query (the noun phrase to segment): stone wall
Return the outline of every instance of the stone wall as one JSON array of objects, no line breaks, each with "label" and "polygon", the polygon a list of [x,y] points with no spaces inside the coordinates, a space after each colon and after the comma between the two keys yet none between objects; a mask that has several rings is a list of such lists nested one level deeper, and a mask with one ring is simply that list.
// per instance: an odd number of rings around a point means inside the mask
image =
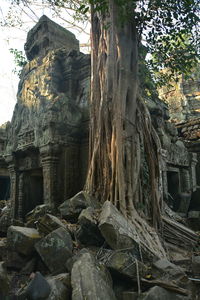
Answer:
[{"label": "stone wall", "polygon": [[73,34],[50,20],[44,15],[28,34],[25,48],[28,61],[22,71],[17,94],[17,101],[10,126],[6,131],[6,139],[0,142],[0,147],[3,147],[3,159],[0,165],[0,171],[5,163],[9,171],[11,184],[12,218],[23,219],[26,213],[38,205],[44,203],[55,208],[67,198],[73,195],[82,189],[85,181],[88,155],[88,125],[89,119],[88,104],[90,85],[90,56],[79,52],[79,43]]},{"label": "stone wall", "polygon": [[179,122],[199,118],[200,116],[200,76],[199,65],[193,72],[189,79],[185,79],[184,76],[180,76],[178,82],[172,82],[172,86],[168,87],[164,87],[159,90],[159,94],[162,99],[168,103],[169,107],[170,118],[174,121]]},{"label": "stone wall", "polygon": [[[11,122],[0,136],[0,145],[2,152],[0,159],[0,175],[5,169],[9,177],[11,188],[10,193],[12,212],[12,218],[22,220],[27,213],[37,205],[44,203],[56,208],[61,203],[81,190],[84,186],[86,176],[88,160],[88,137],[89,107],[88,102],[90,90],[90,56],[80,53],[76,37],[44,16],[28,34],[27,41],[25,46],[28,62],[23,69],[19,85],[16,104]],[[174,209],[178,210],[182,193],[190,194],[196,189],[196,180],[194,167],[196,162],[194,154],[188,152],[182,141],[178,140],[178,133],[176,127],[169,121],[168,106],[155,95],[151,98],[146,99],[153,123],[161,142],[160,157],[164,198]]]}]

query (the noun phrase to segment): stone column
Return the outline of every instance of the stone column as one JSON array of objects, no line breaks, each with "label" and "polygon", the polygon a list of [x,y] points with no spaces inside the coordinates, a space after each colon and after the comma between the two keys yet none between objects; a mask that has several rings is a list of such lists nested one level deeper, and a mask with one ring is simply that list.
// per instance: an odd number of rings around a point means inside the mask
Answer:
[{"label": "stone column", "polygon": [[182,169],[181,172],[181,192],[190,192],[191,190],[191,185],[192,179],[191,181],[189,169]]},{"label": "stone column", "polygon": [[198,163],[197,155],[196,153],[192,153],[191,156],[192,156],[191,159],[191,177],[192,181],[191,179],[192,183],[192,192],[196,191],[197,187],[196,169],[197,161]]},{"label": "stone column", "polygon": [[41,161],[43,172],[43,193],[44,203],[54,208],[57,206],[58,200],[58,161],[59,161],[57,148],[52,146],[45,147],[42,147],[41,151]]},{"label": "stone column", "polygon": [[49,157],[44,157],[42,158],[43,178],[43,191],[44,203],[50,205],[51,207],[55,207],[57,202],[57,197],[58,193],[57,186],[58,186],[57,181],[57,174],[58,158],[56,157],[51,157],[53,156]]},{"label": "stone column", "polygon": [[24,186],[24,175],[22,172],[19,176],[18,193],[18,216],[17,216],[20,221],[23,221],[23,208],[24,192],[23,190]]},{"label": "stone column", "polygon": [[14,164],[10,165],[9,164],[8,168],[10,176],[10,191],[11,209],[11,219],[13,219],[17,218],[18,208],[18,174]]},{"label": "stone column", "polygon": [[163,149],[161,149],[161,161],[162,177],[163,193],[164,200],[167,200],[168,198],[168,190],[167,173],[167,150]]}]

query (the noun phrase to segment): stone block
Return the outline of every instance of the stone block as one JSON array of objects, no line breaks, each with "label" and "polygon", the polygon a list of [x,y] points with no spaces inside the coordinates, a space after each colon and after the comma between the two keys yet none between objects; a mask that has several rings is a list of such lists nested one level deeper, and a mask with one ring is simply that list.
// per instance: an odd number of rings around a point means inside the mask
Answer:
[{"label": "stone block", "polygon": [[42,235],[46,235],[55,230],[61,227],[65,228],[65,226],[61,221],[60,219],[55,216],[54,216],[50,214],[47,214],[43,216],[39,218],[40,219],[36,222],[36,226],[38,230]]},{"label": "stone block", "polygon": [[192,261],[192,271],[194,275],[200,275],[200,256],[193,256]]},{"label": "stone block", "polygon": [[200,218],[200,211],[189,211],[188,216],[188,218],[195,219],[196,219]]},{"label": "stone block", "polygon": [[8,247],[13,250],[25,255],[29,255],[33,253],[34,251],[34,247],[35,243],[39,241],[41,238],[41,237],[36,229],[32,228],[23,227],[15,226],[10,226],[8,229],[7,235],[7,239]]},{"label": "stone block", "polygon": [[185,275],[184,271],[181,267],[176,265],[172,263],[166,259],[161,259],[157,261],[152,265],[155,267],[160,271],[166,273],[168,273],[170,277],[171,276],[175,278],[178,278],[178,276],[183,276]]},{"label": "stone block", "polygon": [[63,218],[73,223],[76,223],[78,220],[78,218],[82,210],[90,206],[92,205],[90,204],[96,204],[92,201],[94,200],[86,193],[87,192],[81,191],[73,197],[65,201],[59,206],[59,210]]},{"label": "stone block", "polygon": [[93,257],[90,253],[83,253],[79,258],[74,264],[72,270],[71,276],[72,286],[72,300],[78,300],[82,299],[93,300],[116,300],[112,287],[108,279],[105,269],[102,269],[95,261]]},{"label": "stone block", "polygon": [[38,219],[46,214],[51,212],[51,207],[50,209],[49,205],[44,204],[36,206],[32,211],[30,211],[26,216],[26,223],[27,221],[26,226],[29,227],[35,227],[35,223]]},{"label": "stone block", "polygon": [[95,209],[91,207],[87,207],[89,208],[84,209],[79,216],[78,221],[79,225],[80,223],[80,228],[77,230],[76,235],[77,239],[83,244],[87,246],[93,245],[96,246],[100,246],[103,244],[104,240],[98,227],[97,220],[97,215]]},{"label": "stone block", "polygon": [[122,293],[122,300],[137,300],[138,298],[138,293],[133,291],[126,291]]},{"label": "stone block", "polygon": [[48,277],[47,280],[51,288],[51,292],[47,299],[48,300],[71,300],[71,284],[70,275],[67,273],[63,273],[55,276]]},{"label": "stone block", "polygon": [[101,213],[99,219],[99,228],[102,234],[109,246],[113,249],[118,249],[133,248],[138,255],[139,255],[139,239],[136,231],[132,223],[123,216],[111,202],[107,201],[103,204]]},{"label": "stone block", "polygon": [[31,281],[28,283],[26,287],[24,287],[18,291],[16,297],[21,300],[29,299],[34,300],[44,300],[49,298],[46,298],[50,295],[51,289],[51,288],[48,282],[39,271],[34,274],[33,272],[31,276],[33,277]]},{"label": "stone block", "polygon": [[9,227],[11,224],[10,213],[10,209],[7,209],[0,217],[0,235],[2,236],[6,236],[7,231]]},{"label": "stone block", "polygon": [[28,261],[28,257],[21,254],[15,251],[8,249],[6,252],[6,256],[4,260],[4,266],[7,268],[15,270],[20,270],[25,266]]},{"label": "stone block", "polygon": [[72,256],[72,252],[73,246],[71,236],[68,231],[63,228],[58,228],[40,240],[35,246],[36,249],[39,254],[44,262],[51,272],[57,274],[65,271],[66,270],[65,266],[66,260]]},{"label": "stone block", "polygon": [[140,277],[144,277],[148,272],[148,268],[143,263],[139,261],[129,253],[116,251],[111,251],[106,255],[105,256],[106,258],[104,262],[111,272],[114,271],[114,272],[124,276],[131,279],[136,279],[137,277],[137,273],[139,272]]},{"label": "stone block", "polygon": [[0,260],[3,260],[5,256],[7,248],[7,239],[5,238],[1,238],[0,241]]},{"label": "stone block", "polygon": [[176,294],[169,291],[163,288],[158,286],[154,286],[149,290],[142,296],[141,295],[139,299],[146,300],[180,300],[187,299],[187,298],[179,294]]},{"label": "stone block", "polygon": [[7,274],[4,268],[3,267],[3,262],[0,262],[0,299],[8,299],[5,297],[7,297],[10,290],[10,282]]}]

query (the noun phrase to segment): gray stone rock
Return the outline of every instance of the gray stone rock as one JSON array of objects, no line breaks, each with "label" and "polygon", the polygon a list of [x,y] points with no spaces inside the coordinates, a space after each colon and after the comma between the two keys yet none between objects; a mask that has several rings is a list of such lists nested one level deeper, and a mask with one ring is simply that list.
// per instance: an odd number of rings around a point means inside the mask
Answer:
[{"label": "gray stone rock", "polygon": [[0,262],[0,299],[6,299],[6,295],[7,297],[10,289],[10,284],[8,276],[4,268],[3,267],[3,262]]},{"label": "gray stone rock", "polygon": [[200,211],[189,211],[188,216],[188,218],[195,219],[200,219]]},{"label": "gray stone rock", "polygon": [[139,239],[136,231],[132,223],[123,216],[111,202],[107,201],[103,204],[99,220],[99,228],[102,234],[109,246],[113,249],[118,249],[133,248],[137,254],[138,252],[139,254]]},{"label": "gray stone rock", "polygon": [[35,246],[36,249],[39,254],[44,262],[51,272],[57,274],[61,272],[65,272],[66,268],[65,269],[65,264],[68,258],[72,256],[72,252],[73,246],[71,237],[68,231],[63,228],[58,228],[40,240]]},{"label": "gray stone rock", "polygon": [[166,259],[161,259],[157,261],[152,265],[155,267],[160,271],[166,273],[168,273],[168,276],[172,278],[173,277],[177,279],[179,275],[180,276],[185,276],[184,269],[183,269],[179,266],[177,266]]},{"label": "gray stone rock", "polygon": [[190,228],[191,228],[196,231],[199,231],[200,229],[200,210],[192,210],[188,212],[188,221],[189,219]]},{"label": "gray stone rock", "polygon": [[25,255],[29,255],[33,253],[34,251],[34,247],[35,243],[39,241],[41,237],[36,229],[32,228],[21,227],[17,226],[10,226],[8,229],[7,235],[7,239],[8,247],[20,253]]},{"label": "gray stone rock", "polygon": [[19,291],[18,290],[17,299],[22,299],[39,300],[48,299],[46,298],[50,295],[51,289],[51,288],[49,284],[45,278],[44,278],[40,272],[36,272],[33,276],[33,278],[30,282],[26,287]]},{"label": "gray stone rock", "polygon": [[194,275],[200,275],[200,256],[193,256],[192,259],[192,271]]},{"label": "gray stone rock", "polygon": [[181,295],[169,292],[169,291],[161,287],[157,286],[156,286],[152,288],[142,296],[141,296],[137,299],[148,300],[180,300],[187,299],[187,298]]},{"label": "gray stone rock", "polygon": [[22,274],[30,274],[34,272],[36,265],[36,257],[34,257],[26,263],[23,267],[21,271]]},{"label": "gray stone rock", "polygon": [[31,211],[26,215],[26,226],[29,227],[33,227],[37,226],[35,224],[36,221],[37,223],[38,219],[46,214],[51,212],[51,208],[46,204],[42,204],[37,206]]},{"label": "gray stone rock", "polygon": [[93,245],[97,246],[101,246],[103,244],[104,240],[98,227],[97,220],[98,217],[94,208],[90,207],[89,207],[85,209],[84,209],[79,216],[78,221],[81,226],[80,227],[77,231],[76,234],[77,239],[83,244],[87,246]]},{"label": "gray stone rock", "polygon": [[105,252],[104,256],[105,258],[103,262],[110,270],[112,272],[117,273],[126,277],[133,279],[137,278],[137,273],[139,272],[140,277],[144,276],[148,273],[148,269],[146,265],[139,261],[130,253],[123,252],[119,251],[114,251],[110,250],[107,254]]},{"label": "gray stone rock", "polygon": [[47,214],[40,218],[39,218],[37,222],[36,221],[36,226],[38,230],[42,235],[46,235],[55,230],[61,227],[66,228],[64,224],[62,223],[60,219],[55,216],[54,216],[50,214]]},{"label": "gray stone rock", "polygon": [[70,300],[71,298],[71,284],[70,275],[67,273],[63,273],[55,276],[49,277],[48,276],[47,280],[51,288],[51,292],[47,300]]},{"label": "gray stone rock", "polygon": [[5,256],[7,248],[7,239],[5,238],[1,238],[0,241],[0,260],[3,260]]},{"label": "gray stone rock", "polygon": [[126,291],[122,293],[122,300],[137,300],[138,298],[138,293],[133,291]]},{"label": "gray stone rock", "polygon": [[10,207],[6,207],[5,211],[3,211],[1,216],[0,217],[0,231],[1,235],[2,235],[6,236],[7,231],[10,225],[11,225],[10,212]]},{"label": "gray stone rock", "polygon": [[15,270],[20,270],[25,266],[28,261],[28,257],[21,254],[15,251],[8,249],[6,252],[6,256],[4,260],[4,264],[5,268],[7,268]]},{"label": "gray stone rock", "polygon": [[83,299],[92,300],[115,300],[116,298],[113,291],[108,279],[106,275],[105,269],[101,269],[99,265],[95,261],[90,253],[83,253],[79,258],[74,264],[72,270],[71,276],[72,284],[72,300],[85,300]]},{"label": "gray stone rock", "polygon": [[94,205],[93,200],[86,192],[82,191],[81,191],[73,197],[65,201],[59,206],[59,210],[61,214],[62,217],[71,222],[75,222],[74,223],[78,221],[78,218],[82,210],[86,208],[92,204]]},{"label": "gray stone rock", "polygon": [[82,249],[77,253],[67,260],[66,264],[66,268],[69,273],[71,273],[72,269],[73,266],[76,261],[80,259],[80,258],[84,253],[88,253],[88,249],[84,248]]}]

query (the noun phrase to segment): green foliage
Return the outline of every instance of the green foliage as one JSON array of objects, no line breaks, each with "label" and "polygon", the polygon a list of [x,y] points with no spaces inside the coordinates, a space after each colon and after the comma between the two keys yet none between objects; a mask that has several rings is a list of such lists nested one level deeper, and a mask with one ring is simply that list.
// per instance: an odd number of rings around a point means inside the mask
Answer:
[{"label": "green foliage", "polygon": [[[150,53],[151,57],[148,62],[150,69],[155,76],[155,81],[159,86],[164,85],[168,82],[177,78],[182,74],[189,77],[194,66],[198,63],[200,50],[200,37],[198,27],[200,23],[199,15],[200,13],[200,2],[197,0],[183,0],[177,1],[151,0],[149,1],[145,1],[146,6],[140,6],[139,14],[137,15],[138,25],[138,30],[142,37],[145,39],[148,53]],[[167,70],[167,72],[163,72],[163,70]]]},{"label": "green foliage", "polygon": [[[198,0],[137,0],[114,0],[119,8],[122,26],[127,22],[133,22],[137,24],[138,32],[138,43],[142,40],[146,43],[147,50],[151,57],[148,61],[149,67],[152,73],[155,74],[155,81],[159,86],[164,84],[172,79],[176,79],[181,74],[185,74],[185,76],[190,76],[190,72],[198,61],[200,53],[200,1]],[[109,13],[109,0],[43,0],[44,3],[47,3],[56,10],[67,7],[75,12],[75,18],[82,21],[87,20],[92,6],[92,12],[97,12],[104,15]],[[16,3],[22,3],[22,0],[12,0]],[[166,68],[169,72],[159,72]]]},{"label": "green foliage", "polygon": [[20,78],[21,74],[22,68],[26,65],[27,61],[25,56],[22,51],[18,50],[19,49],[10,48],[9,50],[14,56],[14,60],[16,67],[13,71],[13,73],[17,74]]},{"label": "green foliage", "polygon": [[[198,58],[200,53],[200,36],[199,32],[200,18],[200,0],[181,0],[177,1],[171,0],[114,0],[120,8],[121,19],[122,25],[127,22],[136,22],[138,30],[138,41],[145,40],[147,51],[151,55],[151,59],[148,60],[149,67],[155,79],[156,84],[161,85],[165,84],[171,80],[176,80],[181,73],[188,77],[191,75],[191,71],[198,62]],[[87,9],[89,4],[93,6],[93,10],[104,14],[108,12],[108,0],[89,0],[88,3],[83,4],[79,9],[83,14]],[[164,69],[168,69],[168,72],[159,72]]]},{"label": "green foliage", "polygon": [[148,63],[145,58],[146,58],[147,52],[147,47],[141,44],[139,47],[139,78],[140,90],[144,98],[149,97],[147,98],[155,99],[155,96],[157,99],[157,90],[156,83],[154,79],[154,77]]}]

